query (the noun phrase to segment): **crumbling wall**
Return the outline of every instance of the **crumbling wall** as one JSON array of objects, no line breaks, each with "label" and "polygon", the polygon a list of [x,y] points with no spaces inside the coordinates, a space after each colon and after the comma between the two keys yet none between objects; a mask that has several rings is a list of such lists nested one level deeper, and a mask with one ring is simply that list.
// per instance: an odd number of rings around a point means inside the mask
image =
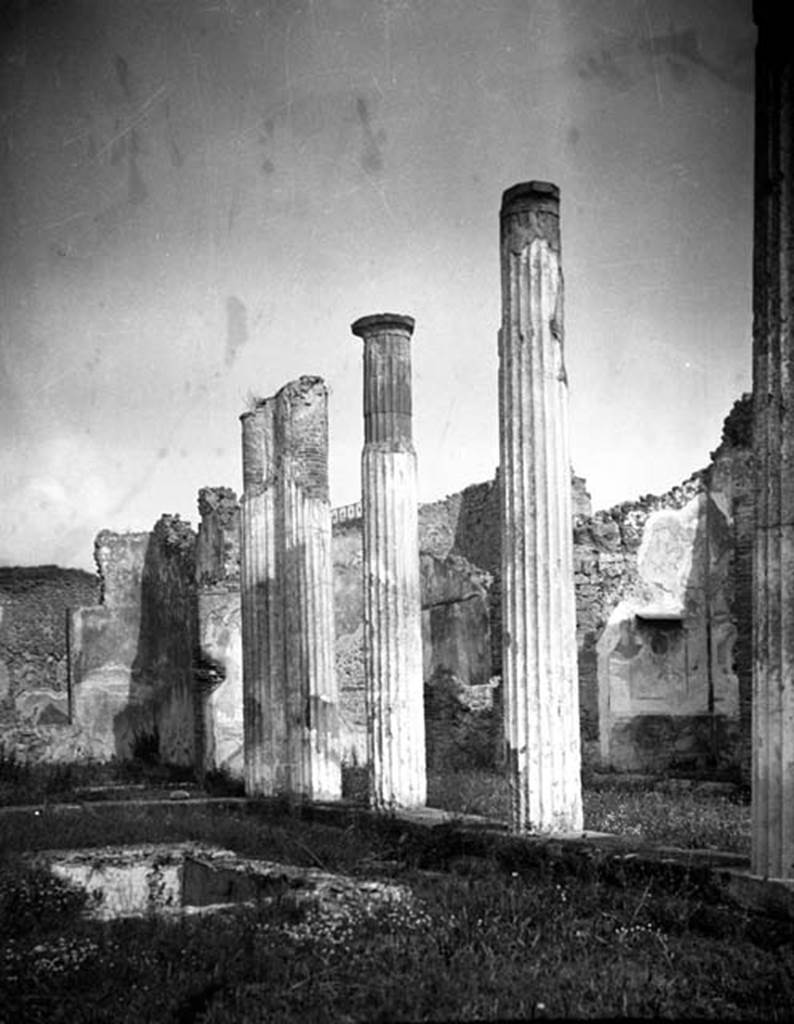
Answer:
[{"label": "crumbling wall", "polygon": [[367,762],[367,747],[364,676],[363,633],[364,606],[362,576],[363,549],[361,519],[343,519],[333,525],[332,530],[335,648],[335,662],[339,700],[339,728],[342,763],[346,766],[359,767]]},{"label": "crumbling wall", "polygon": [[711,465],[666,494],[616,506],[577,524],[575,550],[583,729],[586,751],[594,762],[620,770],[745,771],[749,753],[751,673],[752,468],[747,414],[749,395],[734,405]]},{"label": "crumbling wall", "polygon": [[14,750],[20,757],[37,757],[50,741],[48,735],[69,724],[68,650],[67,615],[70,609],[96,600],[99,590],[99,578],[81,570],[41,566],[37,567],[0,567],[0,746]]},{"label": "crumbling wall", "polygon": [[[195,764],[196,738],[193,665],[197,641],[198,612],[195,579],[196,533],[177,515],[162,515],[153,529],[144,562],[141,584],[141,614],[137,653],[132,668],[133,684],[136,690],[143,693],[145,702],[151,704],[154,729],[160,760],[168,764],[191,765]],[[127,716],[123,713],[115,726],[117,732],[126,725]]]},{"label": "crumbling wall", "polygon": [[[493,765],[498,743],[497,721],[493,709],[494,684],[491,657],[490,616],[491,577],[459,555],[448,554],[452,539],[440,531],[448,529],[449,520],[442,516],[430,519],[440,529],[433,541],[437,554],[424,550],[420,553],[420,583],[428,764],[447,763],[447,768],[471,765],[471,749],[467,755],[465,747],[473,744],[489,752],[489,763]],[[333,540],[336,667],[340,696],[340,728],[343,764],[357,767],[366,763],[366,727],[363,640],[362,541],[360,521],[342,519],[334,525]],[[444,690],[444,696],[434,697],[437,686]]]},{"label": "crumbling wall", "polygon": [[[105,529],[96,537],[94,554],[101,583],[100,603],[75,609],[70,616],[70,675],[72,698],[72,723],[80,734],[86,757],[101,760],[132,755],[139,727],[151,735],[153,729],[152,719],[146,712],[144,694],[133,682],[133,666],[137,656],[141,625],[141,595],[143,571],[151,536],[146,532],[117,534]],[[140,716],[140,722],[130,720],[130,707]],[[126,728],[121,723],[121,716],[128,714]]]},{"label": "crumbling wall", "polygon": [[[177,517],[163,517],[151,534],[99,534],[95,547],[100,576],[50,568],[0,571],[0,708],[5,746],[56,759],[128,756],[142,738],[156,741],[163,759],[242,774],[242,689],[239,578],[239,507],[233,490],[205,487],[199,494],[199,538]],[[583,479],[572,476],[574,555],[582,737],[586,763],[636,769],[749,766],[751,685],[751,584],[753,501],[749,395],[732,409],[710,466],[662,496],[649,496],[592,514]],[[499,484],[495,479],[419,508],[428,755],[432,771],[488,760],[499,742]],[[362,765],[367,757],[364,700],[360,507],[351,507],[335,517],[333,536],[335,628],[343,761]],[[70,686],[66,687],[66,630],[57,635],[68,605],[79,605],[70,615]]]},{"label": "crumbling wall", "polygon": [[428,771],[435,773],[466,768],[493,767],[498,753],[501,729],[495,697],[498,681],[492,675],[490,632],[490,589],[493,578],[459,555],[451,554],[442,559],[428,552],[421,552],[420,561],[425,698],[426,750]]},{"label": "crumbling wall", "polygon": [[117,534],[102,530],[95,543],[95,556],[102,584],[101,604],[76,610],[71,617],[71,666],[73,722],[90,757],[102,760],[129,757],[143,750],[167,763],[193,764],[195,741],[193,690],[193,656],[196,645],[195,536],[189,525],[176,516],[163,515],[151,533]]},{"label": "crumbling wall", "polygon": [[[502,641],[501,626],[501,536],[498,471],[493,480],[471,485],[462,491],[435,502],[419,505],[419,528],[420,550],[442,558],[457,554],[489,574],[491,659],[492,671],[496,676],[501,674]],[[584,478],[571,474],[571,489],[574,520],[591,514],[591,503]]]},{"label": "crumbling wall", "polygon": [[613,610],[634,592],[638,580],[637,554],[648,517],[652,512],[665,507],[680,507],[696,493],[700,482],[694,480],[662,497],[646,496],[633,503],[627,502],[588,517],[576,518],[574,526],[574,578],[577,612],[577,638],[581,732],[584,763],[597,763],[599,759],[599,702],[598,643]]}]

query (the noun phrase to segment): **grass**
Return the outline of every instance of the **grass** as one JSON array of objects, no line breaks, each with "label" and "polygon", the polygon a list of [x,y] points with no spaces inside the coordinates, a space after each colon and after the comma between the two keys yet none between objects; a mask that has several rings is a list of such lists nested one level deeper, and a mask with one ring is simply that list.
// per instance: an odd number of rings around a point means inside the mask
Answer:
[{"label": "grass", "polygon": [[[670,792],[621,786],[619,776],[613,784],[608,780],[583,786],[584,828],[684,848],[714,849],[749,855],[750,841],[750,810],[748,800],[740,794],[729,797],[695,789]],[[84,802],[107,796],[117,799],[162,795],[165,788],[197,787],[190,769],[148,763],[145,758],[105,765],[45,765],[26,764],[4,755],[0,748],[0,805],[53,803],[78,799]],[[427,804],[462,814],[480,814],[500,820],[508,819],[508,787],[502,775],[480,770],[429,777]],[[221,771],[203,778],[201,791],[213,796],[243,796],[242,784]]]},{"label": "grass", "polygon": [[[392,819],[336,829],[264,808],[185,807],[89,807],[77,813],[18,814],[0,840],[0,1021],[151,1021],[155,1022],[356,1021],[648,1016],[788,1021],[794,1000],[794,935],[791,928],[738,913],[718,903],[703,876],[690,872],[664,877],[599,861],[561,862],[531,851],[517,841],[479,857],[469,856],[453,824],[426,832]],[[85,896],[20,861],[22,852],[46,847],[193,839],[222,844],[246,854],[340,871],[359,877],[387,877],[407,888],[411,898],[384,906],[355,905],[330,916],[288,898],[210,917],[164,921],[155,917],[102,924],[79,916]]]},{"label": "grass", "polygon": [[[39,812],[17,812],[0,826],[0,1021],[298,1022],[648,1016],[782,1021],[790,1019],[794,996],[794,927],[727,907],[703,869],[613,861],[607,855],[563,857],[512,839],[497,846],[482,834],[462,832],[454,823],[427,831],[392,818],[359,820],[345,828],[319,824],[289,811],[288,804],[119,806],[84,800],[72,811],[49,806],[59,799],[75,801],[75,786],[114,786],[134,779],[138,794],[186,784],[186,777],[152,765],[29,767],[0,758],[0,780],[8,802],[43,804]],[[197,840],[251,856],[400,883],[410,896],[386,906],[344,905],[334,915],[285,897],[209,917],[164,920],[157,917],[102,923],[83,917],[86,895],[26,864],[23,855],[40,849]],[[750,808],[740,799],[696,791],[630,790],[604,782],[584,788],[585,827],[674,845],[747,852]],[[455,811],[499,817],[508,807],[505,782],[491,773],[467,772],[430,780],[430,802]],[[218,776],[206,787],[221,795],[234,791],[234,781]]]},{"label": "grass", "polygon": [[[196,784],[192,768],[157,764],[143,758],[105,763],[36,763],[20,760],[12,753],[6,753],[0,744],[0,806],[27,804],[42,804],[74,800],[77,795],[82,799],[94,799],[102,795],[101,790],[108,795],[132,798],[140,796],[142,792],[161,793],[163,788]],[[232,789],[235,784],[221,773],[214,773],[207,782],[219,788],[223,785]]]},{"label": "grass", "polygon": [[[750,807],[745,795],[727,796],[691,789],[674,792],[651,789],[625,788],[617,777],[614,782],[607,781],[583,786],[584,828],[689,849],[713,849],[749,855],[750,845]],[[482,771],[452,773],[429,779],[429,804],[461,813],[479,814],[502,820],[507,820],[508,806],[507,783],[503,776]]]}]

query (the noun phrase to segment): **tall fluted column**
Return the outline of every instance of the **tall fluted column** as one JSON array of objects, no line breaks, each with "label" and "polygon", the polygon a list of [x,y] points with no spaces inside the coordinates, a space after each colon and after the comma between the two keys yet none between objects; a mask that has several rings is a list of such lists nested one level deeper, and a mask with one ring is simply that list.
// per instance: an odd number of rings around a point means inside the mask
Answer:
[{"label": "tall fluted column", "polygon": [[501,500],[503,656],[503,704],[507,769],[511,795],[511,826],[512,830],[557,831],[581,829],[580,750],[572,548],[571,484],[567,408],[567,384],[563,356],[562,284],[558,187],[541,181],[515,185],[503,194],[501,213],[502,326],[499,335],[500,494]]},{"label": "tall fluted column", "polygon": [[763,0],[754,4],[754,17],[759,30],[756,57],[756,128],[753,303],[754,451],[756,466],[756,524],[753,571],[754,605],[753,633],[752,774],[752,871],[760,876],[794,878],[794,357],[792,331],[794,316],[794,165],[792,154],[794,107],[791,40],[784,17],[786,6]]},{"label": "tall fluted column", "polygon": [[255,409],[242,415],[243,483],[240,550],[241,614],[243,660],[243,707],[245,784],[248,795],[273,795],[290,790],[290,775],[287,747],[287,730],[282,601],[279,579],[276,503],[277,498],[274,425],[275,398],[267,398],[258,403]]},{"label": "tall fluted column", "polygon": [[282,584],[289,748],[289,759],[293,769],[292,792],[313,799],[338,799],[341,794],[341,765],[339,751],[338,703],[334,653],[333,593],[331,538],[331,514],[328,483],[328,389],[320,377],[303,377],[284,386],[276,395],[276,424],[280,529],[284,551]]},{"label": "tall fluted column", "polygon": [[362,456],[364,630],[365,676],[371,802],[377,808],[424,806],[426,798],[425,741],[419,566],[416,456],[412,442],[410,341],[415,321],[409,316],[383,314],[364,317],[352,324],[351,331],[363,340],[363,384],[365,441]]}]

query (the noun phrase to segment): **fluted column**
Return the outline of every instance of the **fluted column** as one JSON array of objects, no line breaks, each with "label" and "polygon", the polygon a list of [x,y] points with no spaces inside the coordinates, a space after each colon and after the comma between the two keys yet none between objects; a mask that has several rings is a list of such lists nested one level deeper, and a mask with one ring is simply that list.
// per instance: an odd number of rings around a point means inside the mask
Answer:
[{"label": "fluted column", "polygon": [[335,676],[331,536],[331,514],[328,483],[328,390],[321,377],[303,377],[284,386],[276,395],[276,421],[279,509],[284,552],[282,584],[289,748],[289,761],[293,767],[292,792],[313,799],[338,799],[341,794],[337,685]]},{"label": "fluted column", "polygon": [[563,358],[562,285],[558,188],[542,181],[515,185],[503,194],[501,213],[502,326],[499,335],[500,499],[501,503],[503,655],[503,703],[507,769],[511,795],[511,826],[513,830],[560,831],[581,829],[580,750],[572,548],[571,484],[567,408],[567,383]]},{"label": "fluted column", "polygon": [[792,132],[794,125],[792,46],[783,5],[769,1],[754,3],[754,17],[759,30],[756,57],[756,130],[753,297],[754,451],[756,467],[756,525],[753,566],[752,841],[751,870],[760,876],[794,878],[794,355],[792,351],[794,228],[794,161],[792,157]]},{"label": "fluted column", "polygon": [[363,558],[365,682],[371,802],[377,808],[424,806],[426,798],[425,737],[419,567],[416,456],[412,442],[410,341],[415,321],[409,316],[382,314],[360,318],[350,329],[363,340],[363,386],[365,441],[362,456]]},{"label": "fluted column", "polygon": [[274,426],[275,399],[269,397],[259,402],[254,410],[241,415],[244,489],[241,499],[240,577],[243,666],[243,712],[245,784],[248,795],[273,795],[290,790],[290,775],[288,758],[284,650],[282,623],[282,597],[279,579],[276,502],[277,495]]}]

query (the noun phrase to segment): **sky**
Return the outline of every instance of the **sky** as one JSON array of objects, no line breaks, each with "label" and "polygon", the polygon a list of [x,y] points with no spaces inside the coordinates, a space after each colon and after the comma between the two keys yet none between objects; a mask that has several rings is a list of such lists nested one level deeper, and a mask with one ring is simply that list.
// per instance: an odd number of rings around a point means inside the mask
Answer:
[{"label": "sky", "polygon": [[320,374],[330,385],[330,492],[334,506],[358,500],[362,438],[361,345],[349,325],[361,315],[386,311],[413,315],[414,427],[422,502],[491,478],[498,463],[497,344],[500,310],[498,213],[504,189],[537,178],[560,186],[572,459],[599,508],[671,487],[708,462],[732,402],[750,387],[754,31],[750,0],[9,0],[0,8],[0,509],[0,564],[55,564],[93,569],[93,538],[100,529],[147,530],[164,511],[197,523],[196,494],[203,485],[241,487],[240,412],[301,374]]}]

